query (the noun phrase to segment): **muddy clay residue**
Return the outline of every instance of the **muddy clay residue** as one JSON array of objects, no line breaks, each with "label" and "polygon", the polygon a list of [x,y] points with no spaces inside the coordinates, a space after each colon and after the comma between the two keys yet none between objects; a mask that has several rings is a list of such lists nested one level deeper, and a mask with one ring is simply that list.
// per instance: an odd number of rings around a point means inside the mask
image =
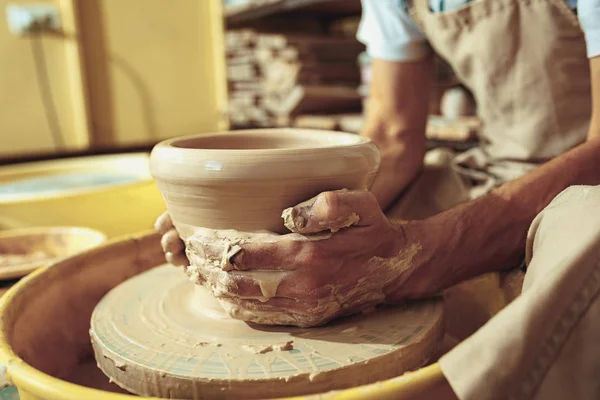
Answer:
[{"label": "muddy clay residue", "polygon": [[[323,374],[334,373],[341,368],[356,365],[375,371],[379,360],[415,345],[423,346],[431,329],[441,321],[441,309],[437,303],[422,303],[409,308],[384,308],[372,313],[353,317],[317,328],[306,329],[288,326],[271,326],[257,325],[230,318],[215,298],[204,288],[191,282],[181,271],[170,266],[162,266],[141,274],[119,285],[103,298],[93,313],[90,333],[97,360],[116,383],[120,383],[118,377],[136,376],[145,379],[139,392],[155,394],[176,386],[176,379],[187,379],[198,384],[198,391],[211,385],[231,387],[237,382],[241,385],[248,381],[280,382],[292,379],[299,382],[313,382]],[[407,368],[402,364],[398,364],[399,368]]]}]

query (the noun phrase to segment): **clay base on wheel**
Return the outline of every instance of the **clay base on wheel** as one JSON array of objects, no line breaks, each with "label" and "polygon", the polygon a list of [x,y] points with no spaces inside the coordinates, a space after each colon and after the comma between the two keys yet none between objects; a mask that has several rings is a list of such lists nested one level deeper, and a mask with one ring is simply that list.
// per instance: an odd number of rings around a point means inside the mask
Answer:
[{"label": "clay base on wheel", "polygon": [[439,346],[443,333],[441,301],[418,302],[402,308],[381,308],[369,314],[342,319],[318,328],[305,329],[293,327],[260,326],[232,319],[222,314],[219,304],[189,280],[181,270],[167,265],[150,270],[123,282],[108,293],[97,305],[92,315],[90,332],[96,359],[103,372],[121,387],[140,395],[175,398],[214,399],[267,398],[319,393],[370,383],[396,376],[425,365]]}]

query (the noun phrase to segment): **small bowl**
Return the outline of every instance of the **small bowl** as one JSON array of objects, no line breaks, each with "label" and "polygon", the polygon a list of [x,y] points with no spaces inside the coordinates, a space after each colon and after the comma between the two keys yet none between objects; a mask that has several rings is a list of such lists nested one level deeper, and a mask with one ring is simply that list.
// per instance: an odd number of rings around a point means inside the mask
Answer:
[{"label": "small bowl", "polygon": [[150,159],[150,170],[166,203],[167,209],[180,235],[184,237],[196,227],[216,229],[234,229],[247,232],[267,230],[273,232],[282,233],[286,231],[281,216],[282,211],[325,191],[340,189],[368,190],[372,184],[380,164],[380,154],[375,144],[368,139],[354,134],[306,129],[258,129],[195,135],[171,139],[157,144],[152,151]]},{"label": "small bowl", "polygon": [[0,280],[5,280],[23,277],[33,271],[54,261],[88,249],[98,245],[106,240],[106,235],[98,231],[86,228],[72,227],[51,227],[41,228],[31,228],[0,231]]}]

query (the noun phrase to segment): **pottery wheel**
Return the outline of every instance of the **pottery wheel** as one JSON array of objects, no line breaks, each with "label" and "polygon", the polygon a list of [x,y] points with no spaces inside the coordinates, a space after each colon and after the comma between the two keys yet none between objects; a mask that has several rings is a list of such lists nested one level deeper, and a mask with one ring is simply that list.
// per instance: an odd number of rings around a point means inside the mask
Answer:
[{"label": "pottery wheel", "polygon": [[[438,347],[443,334],[441,301],[418,302],[408,307],[381,308],[371,313],[347,318],[316,328],[262,326],[231,319],[223,314],[219,304],[201,288],[189,281],[181,269],[166,265],[145,272],[115,287],[97,305],[92,316],[90,333],[98,365],[111,380],[133,393],[140,395],[175,398],[270,398],[323,392],[355,386],[393,377],[426,364]],[[200,311],[195,304],[206,304]]]}]

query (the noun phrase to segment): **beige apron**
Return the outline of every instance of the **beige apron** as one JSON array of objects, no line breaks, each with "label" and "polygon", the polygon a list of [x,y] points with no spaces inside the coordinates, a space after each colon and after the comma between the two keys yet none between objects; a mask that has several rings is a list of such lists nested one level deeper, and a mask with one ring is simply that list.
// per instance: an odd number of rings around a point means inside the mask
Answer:
[{"label": "beige apron", "polygon": [[[389,214],[393,217],[410,219],[422,218],[441,211],[445,208],[486,193],[503,183],[516,178],[584,141],[588,130],[591,112],[590,78],[585,39],[576,16],[563,0],[476,0],[454,11],[434,13],[429,10],[428,0],[413,0],[411,14],[436,52],[450,64],[458,78],[473,92],[484,127],[480,146],[457,156],[452,162],[452,172],[440,172],[445,167],[436,156],[420,178],[416,180],[405,196]],[[453,192],[439,188],[449,181],[454,182],[462,180]]]},{"label": "beige apron", "polygon": [[[503,183],[518,177],[585,140],[591,113],[589,70],[584,37],[576,17],[563,0],[476,0],[457,10],[443,13],[431,13],[427,0],[415,0],[410,12],[437,53],[447,60],[459,78],[472,92],[478,104],[478,113],[484,124],[481,146],[448,160],[448,154],[438,150],[427,155],[425,172],[414,183],[399,203],[388,215],[405,219],[426,217],[464,201],[483,195]],[[600,356],[591,335],[600,333],[600,318],[583,311],[593,300],[596,287],[587,288],[583,299],[578,295],[599,258],[591,249],[600,246],[600,219],[588,226],[589,236],[584,244],[573,234],[580,223],[590,224],[581,214],[570,220],[571,210],[579,205],[575,199],[554,209],[555,217],[536,233],[535,223],[530,238],[553,237],[537,247],[527,275],[523,294],[476,333],[441,359],[442,370],[460,399],[525,399],[600,398],[597,380],[589,378],[598,373]],[[595,347],[588,358],[576,341]],[[579,187],[561,198],[579,197]],[[479,306],[476,301],[464,307],[470,313]],[[595,198],[600,201],[600,189],[595,189]],[[454,288],[450,292],[460,295],[461,291]],[[446,302],[453,297],[446,294]],[[568,235],[561,234],[566,228]]]},{"label": "beige apron", "polygon": [[461,400],[521,399],[526,400],[600,399],[600,187],[574,186],[561,193],[534,221],[528,234],[527,249],[528,268],[521,295],[475,333],[440,359],[443,372],[454,391]]}]

